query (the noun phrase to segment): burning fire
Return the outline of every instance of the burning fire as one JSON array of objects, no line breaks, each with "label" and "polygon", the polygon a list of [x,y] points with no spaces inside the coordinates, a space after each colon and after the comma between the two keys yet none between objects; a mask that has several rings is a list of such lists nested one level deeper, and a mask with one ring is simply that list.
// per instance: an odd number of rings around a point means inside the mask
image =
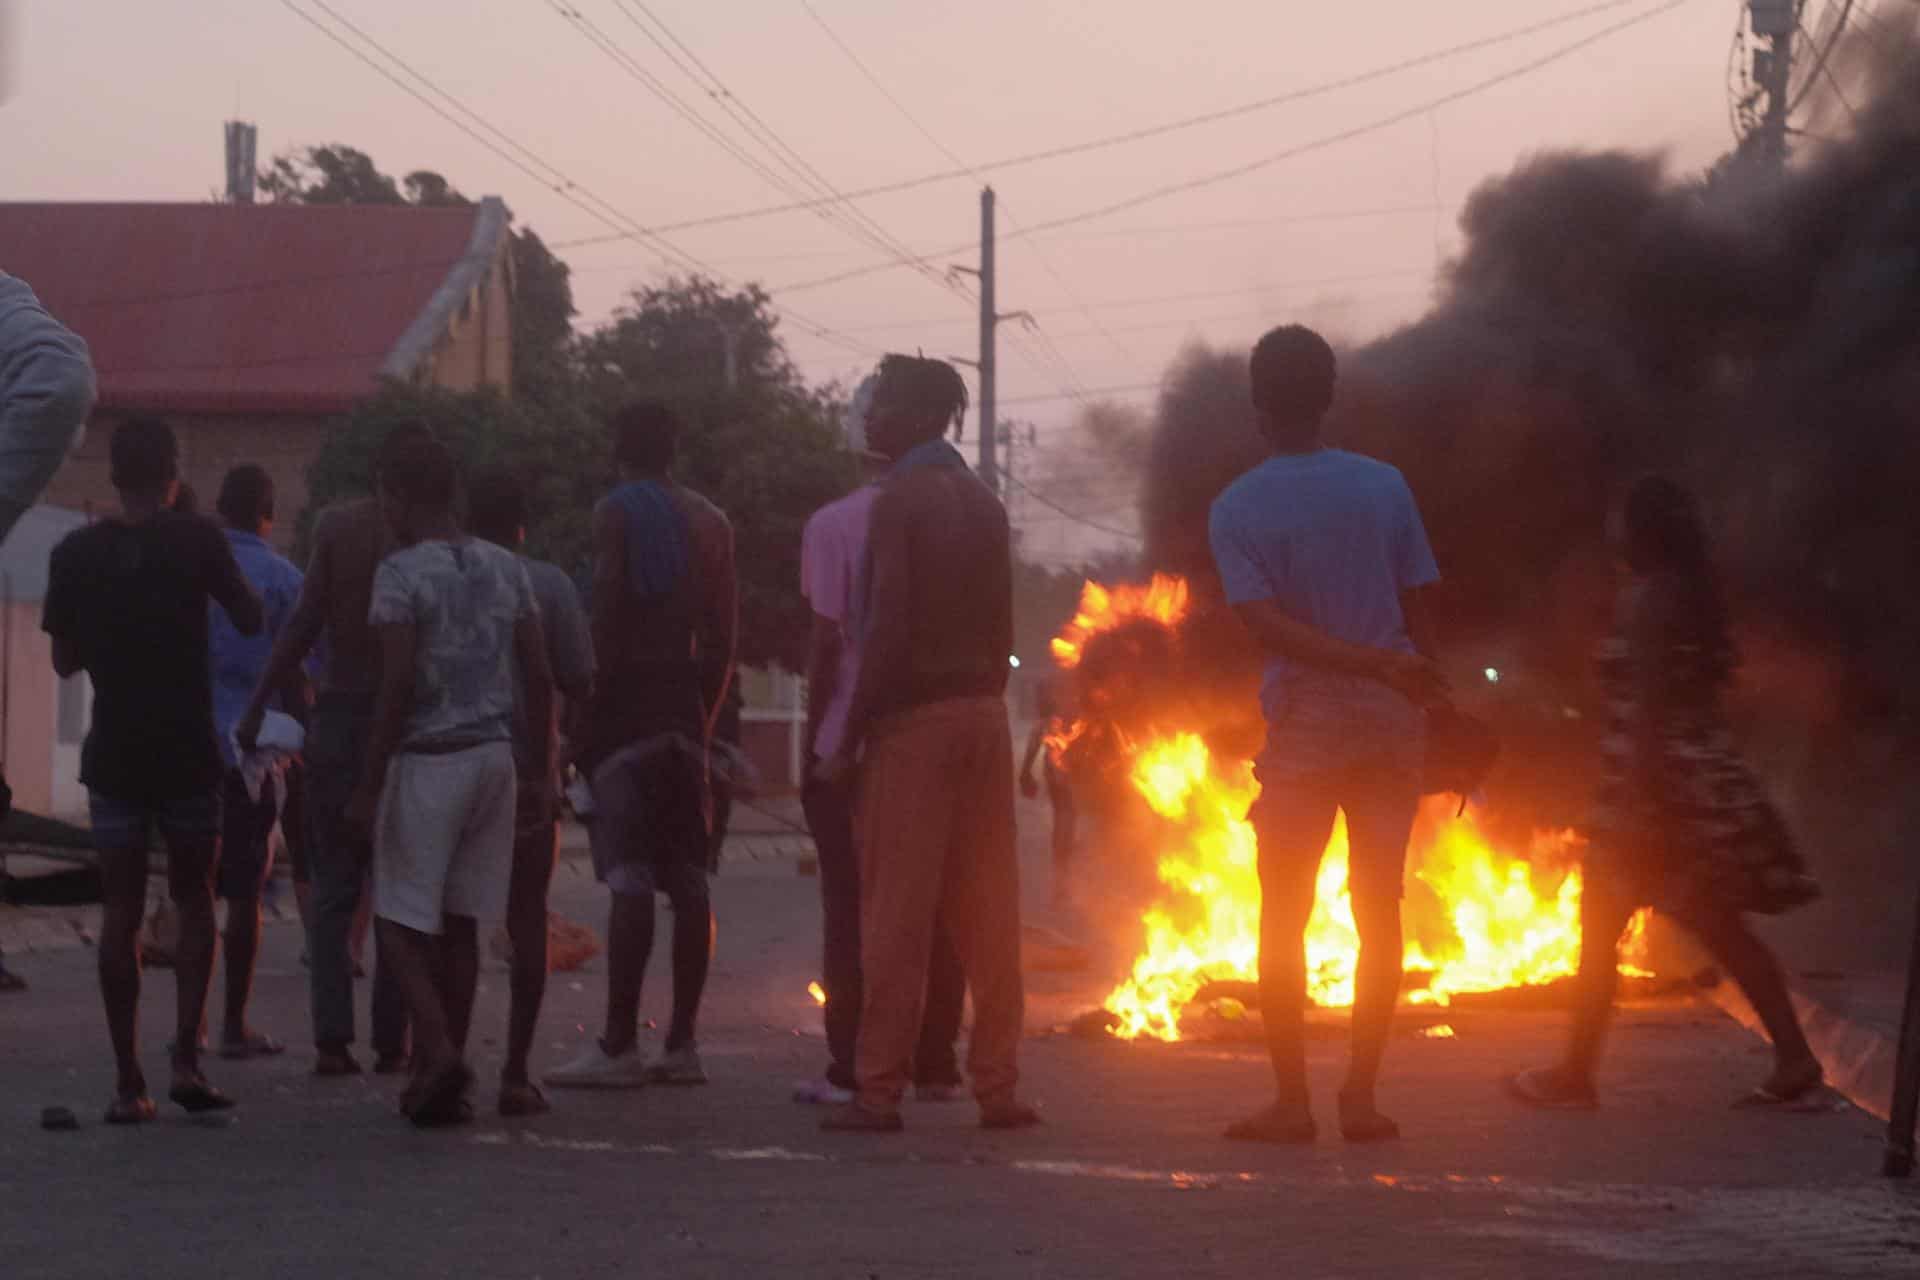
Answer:
[{"label": "burning fire", "polygon": [[[1179,1040],[1181,1013],[1211,981],[1257,981],[1260,897],[1255,833],[1246,815],[1259,790],[1250,761],[1217,759],[1197,732],[1155,733],[1127,746],[1129,783],[1174,836],[1158,860],[1159,895],[1141,916],[1146,938],[1129,977],[1107,998],[1117,1037]],[[1495,847],[1472,815],[1457,815],[1453,803],[1437,797],[1420,816],[1406,908],[1405,966],[1427,980],[1408,997],[1416,1003],[1448,1004],[1455,995],[1548,983],[1576,972],[1580,951],[1578,837],[1570,832],[1537,835],[1522,856]],[[1322,1007],[1352,1004],[1358,939],[1348,887],[1347,839],[1344,816],[1337,820],[1319,870],[1316,905],[1305,936],[1309,996]],[[1109,590],[1089,583],[1077,618],[1053,647],[1062,667],[1076,666],[1090,637],[1145,616],[1172,628],[1186,616],[1187,589],[1178,579],[1158,578],[1149,587]],[[1645,921],[1637,918],[1630,943],[1637,940]],[[1056,750],[1074,735],[1055,737]]]},{"label": "burning fire", "polygon": [[827,994],[823,986],[817,980],[809,982],[807,989],[809,995],[818,1006],[824,1007],[827,1002]]}]

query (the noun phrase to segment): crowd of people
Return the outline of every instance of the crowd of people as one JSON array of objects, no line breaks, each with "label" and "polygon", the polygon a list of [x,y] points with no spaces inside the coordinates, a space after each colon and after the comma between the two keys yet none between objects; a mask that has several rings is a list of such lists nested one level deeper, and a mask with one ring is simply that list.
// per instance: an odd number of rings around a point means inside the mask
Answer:
[{"label": "crowd of people", "polygon": [[[737,603],[732,525],[722,511],[672,478],[680,423],[666,405],[637,401],[606,421],[616,484],[593,512],[590,610],[565,572],[523,554],[528,514],[519,478],[496,470],[466,476],[426,424],[401,425],[380,444],[365,497],[320,512],[304,574],[270,547],[276,495],[265,470],[242,465],[221,483],[214,521],[180,510],[178,443],[165,421],[120,422],[109,447],[120,512],[73,533],[54,550],[44,614],[58,672],[90,676],[96,701],[81,765],[106,901],[97,962],[118,1076],[108,1122],[138,1124],[156,1115],[136,1047],[151,833],[164,837],[177,995],[168,1099],[191,1113],[233,1106],[200,1065],[220,898],[227,902],[220,1057],[239,1060],[286,1050],[247,1015],[275,829],[284,832],[303,893],[316,1076],[357,1076],[354,923],[370,901],[377,943],[371,1026],[376,1072],[406,1076],[399,1109],[422,1128],[461,1123],[475,1110],[468,1054],[483,923],[504,919],[511,944],[510,1012],[497,1110],[524,1118],[550,1109],[529,1062],[547,979],[548,911],[564,776],[609,898],[605,1026],[541,1082],[556,1089],[705,1083],[697,1026],[714,945],[715,731],[732,701]],[[1006,512],[947,439],[967,411],[965,383],[945,361],[892,354],[854,396],[846,433],[865,482],[807,523],[801,587],[812,612],[804,808],[820,858],[828,1067],[794,1091],[834,1132],[898,1132],[904,1099],[975,1099],[987,1129],[1038,1124],[1018,1085],[1023,1009],[1014,792],[1036,793],[1037,731],[1017,777],[1005,698],[1012,641],[1012,541]],[[1291,1144],[1317,1136],[1306,1078],[1304,932],[1335,811],[1347,815],[1359,960],[1351,1062],[1336,1111],[1348,1141],[1397,1137],[1374,1094],[1402,978],[1401,895],[1407,843],[1429,762],[1428,716],[1449,703],[1426,601],[1440,574],[1406,481],[1389,465],[1323,445],[1336,379],[1335,354],[1317,334],[1294,326],[1269,333],[1252,352],[1252,397],[1273,454],[1218,497],[1209,534],[1226,600],[1268,659],[1255,826],[1263,890],[1259,988],[1277,1095],[1228,1137]],[[1741,915],[1795,906],[1816,891],[1764,793],[1734,751],[1718,704],[1736,661],[1697,509],[1677,484],[1646,480],[1626,500],[1616,536],[1629,577],[1603,666],[1613,710],[1588,888],[1575,1029],[1565,1062],[1511,1078],[1513,1095],[1536,1106],[1589,1107],[1614,981],[1614,943],[1635,906],[1658,905],[1699,934],[1750,996],[1773,1037],[1777,1067],[1750,1102],[1791,1103],[1822,1084],[1776,963]],[[14,519],[57,467],[92,398],[84,347],[0,276],[0,514]],[[659,1054],[642,1052],[639,1011],[660,894],[671,903],[672,1016]],[[1073,851],[1071,791],[1053,772],[1057,872]],[[968,995],[974,1013],[964,1075],[955,1048]]]}]

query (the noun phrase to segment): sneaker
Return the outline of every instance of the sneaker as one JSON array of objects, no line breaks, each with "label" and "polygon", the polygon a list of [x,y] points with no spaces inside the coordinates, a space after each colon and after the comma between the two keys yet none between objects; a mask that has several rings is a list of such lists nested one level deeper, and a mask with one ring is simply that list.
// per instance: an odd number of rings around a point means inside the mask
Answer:
[{"label": "sneaker", "polygon": [[924,1103],[942,1104],[960,1102],[969,1096],[964,1084],[956,1083],[936,1084],[936,1083],[915,1085],[914,1096],[916,1101]]},{"label": "sneaker", "polygon": [[637,1089],[647,1085],[649,1073],[637,1046],[617,1055],[609,1055],[597,1040],[587,1045],[572,1061],[546,1075],[545,1081],[550,1087],[564,1088]]},{"label": "sneaker", "polygon": [[821,1105],[840,1106],[852,1103],[856,1096],[854,1091],[839,1087],[824,1077],[795,1084],[792,1097],[794,1102],[807,1105]]},{"label": "sneaker", "polygon": [[697,1045],[689,1044],[680,1049],[666,1051],[646,1069],[645,1078],[649,1083],[682,1086],[703,1085],[709,1082],[698,1054]]}]

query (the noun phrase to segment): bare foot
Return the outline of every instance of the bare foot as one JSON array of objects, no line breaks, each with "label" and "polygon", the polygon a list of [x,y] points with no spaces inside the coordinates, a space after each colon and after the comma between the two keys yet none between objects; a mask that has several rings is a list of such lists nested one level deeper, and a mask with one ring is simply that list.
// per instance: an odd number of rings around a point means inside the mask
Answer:
[{"label": "bare foot", "polygon": [[1303,1102],[1295,1105],[1277,1103],[1254,1115],[1231,1125],[1224,1133],[1231,1140],[1283,1145],[1309,1145],[1317,1140],[1317,1128],[1307,1104]]},{"label": "bare foot", "polygon": [[1342,1136],[1349,1142],[1362,1143],[1394,1140],[1402,1136],[1398,1125],[1379,1111],[1370,1095],[1352,1095],[1344,1093],[1339,1097],[1339,1117]]}]

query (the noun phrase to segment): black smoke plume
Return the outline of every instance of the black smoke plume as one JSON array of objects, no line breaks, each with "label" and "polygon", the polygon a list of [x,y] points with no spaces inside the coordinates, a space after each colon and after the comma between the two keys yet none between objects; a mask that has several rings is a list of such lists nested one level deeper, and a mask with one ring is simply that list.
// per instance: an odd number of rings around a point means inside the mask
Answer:
[{"label": "black smoke plume", "polygon": [[[1466,241],[1426,318],[1344,356],[1330,442],[1391,460],[1408,475],[1448,580],[1445,610],[1455,666],[1496,667],[1511,677],[1480,692],[1521,750],[1503,775],[1505,810],[1535,823],[1577,820],[1595,708],[1585,669],[1613,585],[1604,534],[1610,504],[1635,475],[1659,469],[1695,487],[1708,509],[1746,655],[1739,707],[1750,750],[1765,767],[1834,891],[1827,924],[1858,908],[1842,942],[1808,949],[1858,964],[1895,954],[1911,921],[1916,805],[1906,797],[1920,749],[1920,71],[1911,17],[1858,31],[1835,63],[1840,89],[1812,118],[1845,136],[1804,147],[1784,176],[1737,152],[1705,177],[1679,177],[1655,154],[1541,154],[1475,193],[1461,217]],[[1193,349],[1179,359],[1163,384],[1141,498],[1148,567],[1187,575],[1208,594],[1206,514],[1214,494],[1264,454],[1247,402],[1244,354]],[[1214,641],[1221,678],[1244,681],[1252,658],[1226,638]]]}]

